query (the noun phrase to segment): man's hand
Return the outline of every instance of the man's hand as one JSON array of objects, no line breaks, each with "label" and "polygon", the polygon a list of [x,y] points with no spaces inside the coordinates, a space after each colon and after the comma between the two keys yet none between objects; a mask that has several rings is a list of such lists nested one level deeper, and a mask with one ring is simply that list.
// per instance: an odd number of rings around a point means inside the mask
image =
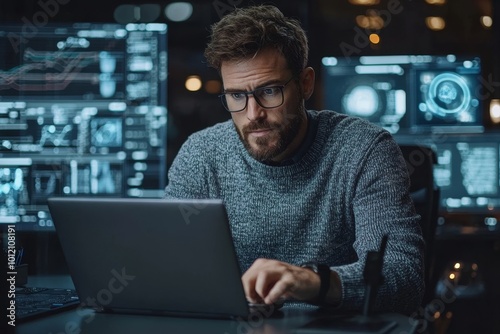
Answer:
[{"label": "man's hand", "polygon": [[280,300],[291,299],[306,301],[314,300],[318,295],[320,287],[320,277],[311,270],[274,260],[264,259],[257,259],[247,271],[243,274],[242,279],[243,285],[247,299],[251,302],[271,304]]}]

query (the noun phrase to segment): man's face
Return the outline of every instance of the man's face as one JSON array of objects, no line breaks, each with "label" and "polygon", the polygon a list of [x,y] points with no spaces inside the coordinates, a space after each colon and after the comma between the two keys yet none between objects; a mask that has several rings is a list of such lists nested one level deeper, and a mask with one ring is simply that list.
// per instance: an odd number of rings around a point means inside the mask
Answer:
[{"label": "man's face", "polygon": [[221,72],[225,91],[238,92],[252,91],[257,88],[284,85],[289,79],[293,79],[283,88],[284,102],[281,106],[273,108],[265,108],[259,105],[253,96],[249,94],[247,107],[243,111],[231,113],[232,118],[240,138],[251,156],[260,161],[271,161],[278,162],[290,157],[298,147],[304,138],[307,126],[302,89],[299,85],[300,78],[292,78],[292,73],[288,68],[285,58],[275,50],[263,50],[254,57],[240,61],[230,61],[222,63]]}]

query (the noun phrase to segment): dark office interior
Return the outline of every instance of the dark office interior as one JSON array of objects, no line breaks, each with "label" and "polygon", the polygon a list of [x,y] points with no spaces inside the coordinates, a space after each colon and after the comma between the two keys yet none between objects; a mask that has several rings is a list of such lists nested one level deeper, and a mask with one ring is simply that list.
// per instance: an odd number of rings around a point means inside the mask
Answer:
[{"label": "dark office interior", "polygon": [[[439,190],[430,258],[432,295],[429,308],[414,316],[421,321],[419,333],[500,333],[500,321],[500,194],[500,4],[495,0],[337,0],[295,1],[193,0],[182,3],[172,1],[19,0],[0,2],[0,172],[0,224],[16,223],[17,247],[24,249],[23,262],[29,265],[29,276],[67,274],[67,267],[45,204],[49,196],[76,195],[114,197],[160,197],[167,182],[167,171],[184,141],[194,132],[230,118],[217,97],[222,88],[218,73],[206,65],[203,54],[209,33],[209,26],[234,8],[261,3],[275,4],[287,15],[300,19],[309,37],[309,64],[316,70],[316,89],[306,106],[315,110],[330,109],[366,118],[386,128],[400,144],[429,146],[435,153],[434,174],[435,186]],[[41,50],[58,51],[44,44],[54,40],[48,33],[74,24],[85,23],[86,31],[126,24],[157,47],[149,51],[149,60],[135,58],[136,66],[159,72],[166,65],[166,76],[143,81],[125,73],[125,56],[110,60],[118,52],[121,41],[104,46],[100,53],[101,77],[90,78],[92,68],[66,80],[78,82],[58,89],[41,84],[41,76],[31,89],[16,89],[8,77],[26,61],[18,56],[31,49],[34,61]],[[436,77],[454,82],[450,87],[464,99],[453,115],[443,115],[439,107],[426,101],[426,90]],[[89,143],[82,144],[76,128],[84,121],[89,121]],[[125,104],[136,111],[123,124],[116,115]],[[380,72],[367,74],[358,71],[367,61],[379,66]],[[100,102],[127,101],[100,115],[102,106]],[[40,108],[51,108],[55,123],[39,115]],[[127,159],[133,151],[148,152],[147,158]],[[93,89],[81,88],[85,80],[101,80],[101,86],[93,82]],[[79,120],[74,119],[76,111],[85,109]],[[379,87],[366,92],[367,82]],[[357,96],[364,99],[360,104],[349,100]],[[150,34],[143,33],[146,25],[153,27]],[[47,53],[40,52],[37,59],[47,59]],[[104,63],[114,68],[104,74]],[[68,37],[64,43],[81,43]],[[72,179],[76,170],[82,176]],[[125,74],[130,83],[125,87]],[[37,107],[34,100],[44,102]],[[397,75],[400,69],[407,75]]]}]

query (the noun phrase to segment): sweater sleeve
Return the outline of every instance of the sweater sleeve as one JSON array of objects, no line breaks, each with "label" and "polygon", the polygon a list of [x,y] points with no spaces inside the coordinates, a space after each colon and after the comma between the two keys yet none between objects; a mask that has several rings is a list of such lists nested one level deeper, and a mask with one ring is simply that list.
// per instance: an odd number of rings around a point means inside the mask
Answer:
[{"label": "sweater sleeve", "polygon": [[208,180],[208,163],[204,154],[208,148],[202,146],[199,140],[191,136],[182,146],[175,158],[168,172],[168,184],[165,190],[164,198],[173,199],[194,199],[198,198],[203,199],[209,197]]},{"label": "sweater sleeve", "polygon": [[342,309],[363,309],[364,291],[363,271],[367,252],[379,249],[383,234],[389,235],[384,258],[383,271],[384,280],[379,289],[374,308],[379,311],[389,311],[409,314],[417,309],[420,305],[424,290],[423,270],[423,254],[424,244],[419,223],[419,217],[416,213],[409,192],[409,177],[405,163],[398,145],[388,133],[381,133],[371,144],[361,157],[354,178],[352,205],[356,239],[353,246],[358,256],[358,262],[331,268],[339,274],[342,286]]}]

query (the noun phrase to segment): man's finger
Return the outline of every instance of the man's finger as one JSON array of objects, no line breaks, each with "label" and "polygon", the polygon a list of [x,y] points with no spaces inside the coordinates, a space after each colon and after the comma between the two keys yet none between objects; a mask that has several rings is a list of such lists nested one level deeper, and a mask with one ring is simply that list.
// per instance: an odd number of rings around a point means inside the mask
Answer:
[{"label": "man's finger", "polygon": [[258,273],[256,278],[255,285],[255,290],[261,299],[265,301],[267,295],[268,295],[269,291],[280,277],[279,273],[278,273],[274,271],[270,271],[262,270],[262,271]]},{"label": "man's finger", "polygon": [[247,300],[253,303],[260,303],[262,300],[259,296],[255,290],[255,283],[256,277],[254,276],[249,275],[245,273],[242,278],[242,281],[244,290]]},{"label": "man's finger", "polygon": [[265,304],[271,304],[277,302],[278,300],[282,300],[287,299],[289,290],[290,288],[290,283],[284,280],[281,280],[275,283],[264,299]]}]

